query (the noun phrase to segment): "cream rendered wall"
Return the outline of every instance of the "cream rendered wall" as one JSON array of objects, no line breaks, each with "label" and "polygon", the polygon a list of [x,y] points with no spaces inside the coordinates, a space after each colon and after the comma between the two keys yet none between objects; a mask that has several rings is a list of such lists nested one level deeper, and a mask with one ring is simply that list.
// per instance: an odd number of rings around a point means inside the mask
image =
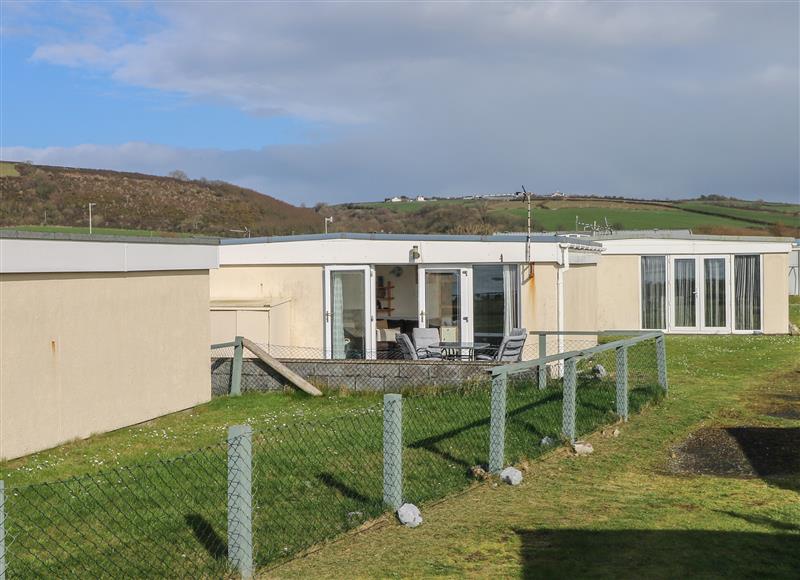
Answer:
[{"label": "cream rendered wall", "polygon": [[0,458],[11,459],[72,440],[134,424],[203,403],[210,399],[208,294],[208,270],[135,273],[104,273],[0,274]]},{"label": "cream rendered wall", "polygon": [[[564,274],[565,317],[565,331],[596,331],[598,327],[597,301],[597,264],[580,264],[571,266]],[[567,338],[565,346],[570,347],[570,339],[575,346],[586,347],[596,344],[596,335],[591,334]]]},{"label": "cream rendered wall", "polygon": [[639,269],[639,255],[602,255],[597,267],[597,326],[599,330],[634,330],[640,327],[639,312],[640,308]]},{"label": "cream rendered wall", "polygon": [[[533,267],[533,277],[529,276],[530,270],[528,266],[521,267],[521,318],[522,324],[529,332],[537,330],[557,330],[558,326],[557,311],[557,265],[553,263],[535,263]],[[525,359],[538,358],[538,337],[529,335],[525,348]],[[557,349],[557,337],[548,337],[548,354],[555,353]]]},{"label": "cream rendered wall", "polygon": [[763,254],[764,291],[763,305],[764,309],[763,320],[764,332],[770,334],[784,334],[788,333],[789,320],[788,313],[789,307],[786,275],[789,265],[789,254],[784,254]]},{"label": "cream rendered wall", "polygon": [[[323,288],[323,266],[263,266],[223,266],[210,272],[211,300],[233,300],[240,299],[244,301],[260,300],[277,305],[270,308],[268,341],[270,345],[289,347],[307,347],[321,351],[324,347]],[[216,322],[222,318],[212,314],[212,333],[216,339],[227,341],[234,337],[222,337]]]}]

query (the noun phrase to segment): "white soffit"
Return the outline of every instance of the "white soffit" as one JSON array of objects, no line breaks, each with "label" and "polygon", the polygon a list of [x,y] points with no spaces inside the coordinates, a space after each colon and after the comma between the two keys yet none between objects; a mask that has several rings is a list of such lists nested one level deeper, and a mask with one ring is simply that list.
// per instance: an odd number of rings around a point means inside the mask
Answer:
[{"label": "white soffit", "polygon": [[[321,240],[303,240],[280,242],[236,244],[219,246],[220,265],[314,265],[405,264],[412,265],[504,263],[526,263],[525,242],[513,241],[506,242],[406,240],[325,239]],[[535,262],[557,262],[560,258],[559,243],[531,243],[530,259]],[[420,254],[418,259],[411,258],[414,247]]]},{"label": "white soffit", "polygon": [[604,250],[604,255],[653,255],[676,254],[747,254],[786,253],[790,251],[791,244],[786,242],[749,240],[745,241],[733,240],[694,240],[672,239],[620,239],[616,240],[601,240]]},{"label": "white soffit", "polygon": [[0,273],[95,272],[119,272],[185,270],[206,270],[219,267],[218,247],[214,245],[204,245],[157,243],[104,242],[0,238]]}]

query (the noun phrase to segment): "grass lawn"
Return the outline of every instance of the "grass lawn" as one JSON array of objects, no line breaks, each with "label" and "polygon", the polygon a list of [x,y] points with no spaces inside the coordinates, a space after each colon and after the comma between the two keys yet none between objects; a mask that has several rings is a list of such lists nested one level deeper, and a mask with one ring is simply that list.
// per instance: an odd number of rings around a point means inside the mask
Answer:
[{"label": "grass lawn", "polygon": [[796,325],[800,326],[800,295],[789,296],[789,315],[790,321]]},{"label": "grass lawn", "polygon": [[411,531],[387,518],[366,532],[350,535],[316,552],[264,573],[284,577],[335,577],[345,570],[352,576],[395,577],[404,576],[659,577],[795,577],[800,565],[800,472],[788,477],[738,478],[707,475],[676,475],[668,469],[673,447],[698,428],[712,426],[759,426],[797,432],[800,421],[770,416],[770,401],[786,401],[797,406],[800,339],[789,337],[669,337],[670,398],[632,418],[617,438],[593,434],[594,455],[578,459],[562,449],[530,465],[520,487],[481,485],[439,504],[423,506],[424,525]]},{"label": "grass lawn", "polygon": [[20,175],[16,168],[15,164],[7,162],[0,162],[0,177],[5,177],[7,176],[12,177],[16,177]]},{"label": "grass lawn", "polygon": [[[7,532],[15,539],[8,553],[12,572],[22,575],[61,575],[71,569],[92,577],[113,570],[115,575],[171,576],[175,574],[214,575],[225,570],[226,427],[239,422],[254,426],[254,501],[255,559],[260,564],[270,564],[381,515],[385,510],[382,500],[382,411],[380,395],[336,395],[318,399],[292,394],[252,394],[237,398],[221,398],[194,410],[97,437],[6,464],[3,475],[9,487]],[[486,383],[448,391],[422,391],[404,397],[404,497],[423,505],[473,484],[470,468],[487,462],[489,435],[489,393]],[[545,435],[558,442],[561,426],[561,383],[553,379],[543,391],[524,380],[509,385],[505,456],[510,461],[539,456],[555,447],[539,445]],[[580,434],[614,421],[614,378],[596,379],[584,374],[578,387],[576,427]],[[652,342],[630,349],[630,407],[633,414],[660,397]],[[590,363],[601,362],[613,373],[613,354],[610,350]]]}]

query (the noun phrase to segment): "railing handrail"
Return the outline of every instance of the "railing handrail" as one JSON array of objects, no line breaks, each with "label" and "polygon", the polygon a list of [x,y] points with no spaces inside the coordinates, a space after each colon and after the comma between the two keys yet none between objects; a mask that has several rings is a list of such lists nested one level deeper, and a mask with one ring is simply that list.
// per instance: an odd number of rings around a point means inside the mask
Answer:
[{"label": "railing handrail", "polygon": [[600,331],[596,330],[574,331],[537,330],[532,330],[527,333],[530,335],[547,335],[580,336],[592,335],[603,336],[630,335],[634,336],[656,332],[656,330],[606,330]]},{"label": "railing handrail", "polygon": [[663,336],[663,332],[659,331],[650,331],[630,338],[623,339],[588,348],[569,351],[546,356],[535,359],[513,363],[492,368],[491,373],[494,376],[505,374],[507,375],[514,374],[535,368],[554,361],[563,360],[574,358],[583,358],[587,356],[614,349],[624,346],[631,346],[643,341],[658,338]]}]

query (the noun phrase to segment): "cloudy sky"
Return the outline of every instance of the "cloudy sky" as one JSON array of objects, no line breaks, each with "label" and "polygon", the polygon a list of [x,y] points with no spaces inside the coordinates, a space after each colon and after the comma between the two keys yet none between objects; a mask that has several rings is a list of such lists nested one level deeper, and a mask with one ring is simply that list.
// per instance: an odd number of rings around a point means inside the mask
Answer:
[{"label": "cloudy sky", "polygon": [[712,193],[797,202],[800,188],[800,82],[798,71],[800,16],[797,2],[421,3],[232,3],[47,3],[2,1],[2,121],[0,158],[50,164],[132,170],[162,175],[179,168],[195,178],[225,179],[297,203],[378,199],[395,194],[449,194],[516,190],[523,184],[530,190],[656,197],[676,197]]}]

